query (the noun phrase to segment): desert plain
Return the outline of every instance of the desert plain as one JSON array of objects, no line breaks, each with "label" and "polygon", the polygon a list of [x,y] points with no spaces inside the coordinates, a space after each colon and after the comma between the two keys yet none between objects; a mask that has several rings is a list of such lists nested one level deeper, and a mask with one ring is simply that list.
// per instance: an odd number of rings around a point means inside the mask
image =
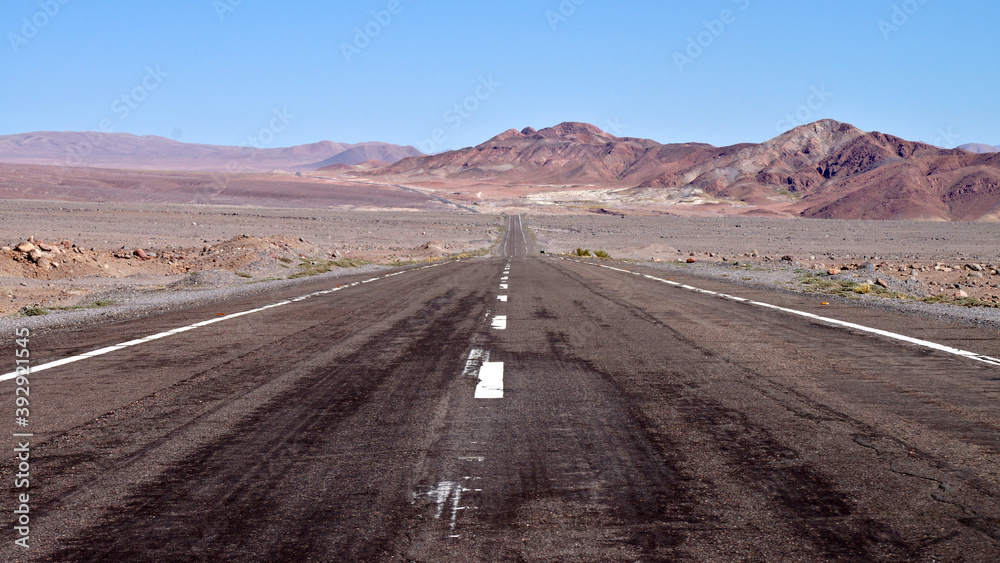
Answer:
[{"label": "desert plain", "polygon": [[[0,314],[20,315],[117,304],[109,295],[200,291],[207,287],[237,287],[368,265],[387,266],[487,254],[503,231],[503,213],[521,213],[538,251],[572,256],[579,249],[608,252],[610,260],[672,264],[693,272],[740,279],[744,271],[780,272],[783,277],[753,280],[808,292],[846,280],[843,286],[870,285],[883,297],[938,300],[959,305],[992,306],[1000,302],[1000,233],[993,222],[871,221],[718,216],[652,215],[524,208],[519,206],[479,213],[424,197],[415,208],[379,208],[381,195],[358,207],[279,207],[141,202],[80,202],[3,199],[4,218],[0,228]],[[34,259],[17,246],[29,241],[58,249],[45,260]],[[846,291],[838,294],[861,299],[861,292]]]}]

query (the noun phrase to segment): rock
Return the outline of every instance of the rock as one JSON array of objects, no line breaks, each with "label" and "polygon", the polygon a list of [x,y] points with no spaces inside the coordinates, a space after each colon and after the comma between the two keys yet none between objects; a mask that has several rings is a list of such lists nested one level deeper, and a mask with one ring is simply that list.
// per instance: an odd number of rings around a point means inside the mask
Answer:
[{"label": "rock", "polygon": [[970,278],[983,278],[984,274],[979,271],[973,271],[968,274],[969,279]]},{"label": "rock", "polygon": [[36,241],[35,237],[32,234],[27,240],[28,243],[34,244]]},{"label": "rock", "polygon": [[37,264],[41,269],[46,270],[50,269],[52,265],[51,261],[47,258],[43,257],[37,260]]},{"label": "rock", "polygon": [[73,246],[71,242],[69,240],[65,239],[60,242],[60,245],[66,249],[68,249],[72,247]]},{"label": "rock", "polygon": [[794,257],[790,255],[785,255],[780,258],[781,261],[792,262],[794,261]]},{"label": "rock", "polygon": [[696,258],[690,257],[686,259],[686,263],[691,264],[691,263],[695,263],[698,260],[694,259]]},{"label": "rock", "polygon": [[884,288],[888,288],[889,286],[888,282],[881,278],[878,278],[874,284]]},{"label": "rock", "polygon": [[876,265],[874,263],[870,262],[865,262],[865,263],[861,265],[859,269],[868,270],[868,271],[872,271],[876,269]]},{"label": "rock", "polygon": [[756,250],[752,250],[750,253],[750,257],[759,257],[760,255],[758,251]]},{"label": "rock", "polygon": [[827,270],[827,274],[832,275],[839,275],[842,271],[838,268],[832,268]]},{"label": "rock", "polygon": [[960,290],[954,293],[954,297],[959,298],[965,298],[969,297],[968,293],[964,290]]},{"label": "rock", "polygon": [[133,252],[134,255],[139,258],[144,260],[149,258],[149,257],[145,251],[141,248],[136,248]]},{"label": "rock", "polygon": [[27,241],[23,241],[16,246],[15,249],[20,252],[29,253],[37,248],[33,243]]},{"label": "rock", "polygon": [[53,246],[43,242],[39,241],[36,245],[37,247],[43,251],[47,252],[51,252],[52,251],[54,247]]},{"label": "rock", "polygon": [[36,262],[41,258],[43,257],[43,253],[37,248],[34,248],[28,253],[31,260]]},{"label": "rock", "polygon": [[974,264],[969,264],[965,267],[970,270],[974,272],[982,272],[984,269],[982,265],[976,264],[972,263]]}]

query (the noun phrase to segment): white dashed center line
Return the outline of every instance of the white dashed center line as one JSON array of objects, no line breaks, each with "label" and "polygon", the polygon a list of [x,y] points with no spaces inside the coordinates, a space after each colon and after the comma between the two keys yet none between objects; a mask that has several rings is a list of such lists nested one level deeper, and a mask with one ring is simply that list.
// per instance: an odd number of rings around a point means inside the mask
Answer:
[{"label": "white dashed center line", "polygon": [[479,371],[479,382],[476,388],[474,398],[479,399],[499,399],[503,398],[503,362],[493,362],[485,361],[482,365]]},{"label": "white dashed center line", "polygon": [[507,327],[507,317],[504,315],[496,315],[492,321],[492,328],[499,330],[505,330]]}]

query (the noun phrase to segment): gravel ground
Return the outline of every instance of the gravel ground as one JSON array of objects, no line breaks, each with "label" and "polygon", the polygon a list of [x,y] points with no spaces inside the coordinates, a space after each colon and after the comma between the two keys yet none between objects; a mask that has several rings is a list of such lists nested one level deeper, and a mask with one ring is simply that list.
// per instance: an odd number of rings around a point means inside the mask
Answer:
[{"label": "gravel ground", "polygon": [[309,284],[328,279],[332,280],[346,276],[385,271],[390,267],[375,265],[367,265],[351,268],[338,268],[323,274],[295,279],[276,280],[252,283],[244,280],[231,272],[217,271],[206,271],[191,275],[179,277],[166,286],[170,289],[143,289],[134,285],[124,285],[92,294],[86,304],[104,300],[115,301],[112,305],[66,311],[52,311],[48,314],[28,317],[16,316],[0,318],[0,332],[11,333],[14,328],[26,327],[38,332],[44,332],[99,322],[127,320],[167,311],[193,307],[237,297],[262,293],[280,288]]}]

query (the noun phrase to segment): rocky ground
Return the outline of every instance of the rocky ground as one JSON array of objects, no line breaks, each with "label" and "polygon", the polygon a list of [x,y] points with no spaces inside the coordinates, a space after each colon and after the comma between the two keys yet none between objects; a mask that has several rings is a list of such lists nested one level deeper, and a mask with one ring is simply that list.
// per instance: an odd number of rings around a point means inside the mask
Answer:
[{"label": "rocky ground", "polygon": [[0,315],[52,313],[113,306],[142,293],[199,291],[301,277],[369,264],[402,264],[488,249],[499,232],[501,218],[487,215],[378,212],[302,209],[270,209],[217,206],[71,203],[20,201],[2,201],[5,208],[0,237]]},{"label": "rocky ground", "polygon": [[923,312],[937,315],[958,308],[979,311],[975,314],[959,313],[958,317],[1000,320],[1000,312],[992,309],[1000,305],[1000,238],[992,223],[799,220],[760,218],[702,218],[629,216],[610,214],[594,214],[586,216],[532,215],[527,222],[540,248],[550,253],[575,254],[576,249],[607,252],[611,259],[648,262],[658,266],[746,284],[828,295],[833,299],[848,299],[897,305],[913,305]]}]

